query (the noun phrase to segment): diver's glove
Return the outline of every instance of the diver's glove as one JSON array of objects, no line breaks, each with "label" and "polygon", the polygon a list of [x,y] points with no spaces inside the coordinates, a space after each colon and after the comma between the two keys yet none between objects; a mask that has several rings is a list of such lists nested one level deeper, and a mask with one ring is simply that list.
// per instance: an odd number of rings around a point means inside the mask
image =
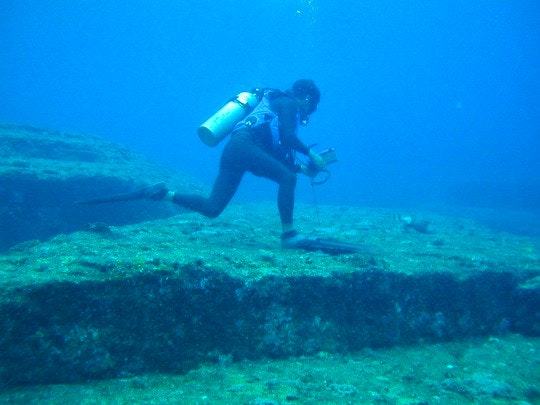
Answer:
[{"label": "diver's glove", "polygon": [[[309,156],[310,160],[307,164],[301,161],[296,166],[296,172],[301,173],[311,178],[311,185],[319,185],[328,181],[331,175],[330,171],[326,168],[329,163],[333,163],[337,161],[334,148],[329,148],[318,154],[311,149],[309,149]],[[320,172],[324,175],[319,176]]]},{"label": "diver's glove", "polygon": [[302,163],[296,166],[296,171],[309,177],[313,178],[317,176],[319,172],[324,171],[327,164],[325,160],[317,153],[310,149],[309,154],[310,161],[306,164],[307,163]]},{"label": "diver's glove", "polygon": [[326,160],[322,157],[316,152],[311,149],[309,150],[310,166],[313,166],[314,169],[318,171],[324,170],[326,168],[327,164]]},{"label": "diver's glove", "polygon": [[312,178],[316,177],[319,172],[310,164],[301,164],[297,166],[297,172],[305,175]]}]

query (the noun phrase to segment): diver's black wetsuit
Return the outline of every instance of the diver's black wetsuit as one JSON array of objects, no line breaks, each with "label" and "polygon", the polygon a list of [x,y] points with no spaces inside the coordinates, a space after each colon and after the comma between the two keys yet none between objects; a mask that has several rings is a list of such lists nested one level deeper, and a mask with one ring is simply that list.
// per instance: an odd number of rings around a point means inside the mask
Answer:
[{"label": "diver's black wetsuit", "polygon": [[174,194],[173,202],[184,207],[202,214],[208,217],[215,218],[223,211],[235,193],[245,172],[250,172],[257,176],[268,178],[279,184],[278,201],[278,206],[282,224],[291,224],[293,220],[294,196],[296,181],[296,174],[294,170],[294,150],[306,155],[310,152],[308,148],[296,135],[298,107],[296,101],[288,95],[282,94],[271,100],[270,109],[278,115],[280,144],[279,151],[274,151],[272,145],[272,136],[269,124],[264,124],[253,128],[245,127],[233,133],[221,156],[219,172],[211,193],[208,198],[197,195],[177,193]]}]

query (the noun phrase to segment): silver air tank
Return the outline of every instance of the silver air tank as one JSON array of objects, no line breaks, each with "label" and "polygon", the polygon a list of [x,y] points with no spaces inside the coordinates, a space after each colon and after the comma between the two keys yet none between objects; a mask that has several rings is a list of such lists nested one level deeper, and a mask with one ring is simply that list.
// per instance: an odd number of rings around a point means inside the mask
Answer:
[{"label": "silver air tank", "polygon": [[258,99],[255,94],[248,92],[241,92],[226,104],[218,111],[198,128],[198,135],[205,144],[212,147],[218,145],[233,129],[236,124],[247,116],[255,107],[258,103]]}]

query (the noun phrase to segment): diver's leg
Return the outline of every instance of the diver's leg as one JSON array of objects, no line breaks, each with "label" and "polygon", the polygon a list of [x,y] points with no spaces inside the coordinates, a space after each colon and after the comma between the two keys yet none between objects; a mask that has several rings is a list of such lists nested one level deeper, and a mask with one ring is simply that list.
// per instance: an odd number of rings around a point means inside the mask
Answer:
[{"label": "diver's leg", "polygon": [[281,246],[287,249],[310,249],[314,239],[310,239],[299,233],[294,229],[293,222],[294,202],[297,177],[296,173],[288,168],[282,163],[259,148],[257,151],[253,150],[248,170],[256,175],[265,177],[274,181],[279,184],[278,199],[278,207],[280,215],[282,227]]},{"label": "diver's leg", "polygon": [[205,197],[200,195],[179,193],[176,192],[169,194],[173,202],[181,206],[200,213],[210,218],[215,218],[223,211],[230,201],[237,189],[243,176],[244,171],[228,168],[221,168],[209,197]]},{"label": "diver's leg", "polygon": [[245,156],[248,155],[249,144],[244,137],[233,135],[225,147],[220,160],[220,167],[218,175],[214,183],[210,196],[207,198],[203,196],[191,194],[169,192],[164,199],[169,200],[179,205],[202,214],[208,217],[213,218],[217,217],[226,207],[234,195],[240,183],[245,172]]},{"label": "diver's leg", "polygon": [[283,164],[273,157],[262,152],[257,157],[256,161],[251,169],[254,174],[266,177],[278,183],[279,184],[278,199],[278,207],[282,226],[281,245],[283,248],[294,249],[305,249],[312,241],[299,233],[294,229],[293,216],[294,211],[295,191],[297,179],[296,173],[289,169]]},{"label": "diver's leg", "polygon": [[278,208],[282,225],[283,232],[287,232],[293,230],[293,220],[294,202],[296,183],[296,173],[289,169],[281,162],[258,147],[253,147],[248,162],[248,170],[258,176],[265,177],[279,184],[278,197]]}]

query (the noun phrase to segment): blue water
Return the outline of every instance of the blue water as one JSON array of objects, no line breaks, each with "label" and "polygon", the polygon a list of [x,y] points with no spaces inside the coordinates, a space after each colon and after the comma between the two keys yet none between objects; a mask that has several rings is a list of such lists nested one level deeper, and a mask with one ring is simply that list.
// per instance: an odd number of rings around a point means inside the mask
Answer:
[{"label": "blue water", "polygon": [[[305,0],[269,1],[227,0],[139,1],[45,1],[6,0],[0,5],[0,122],[97,135],[127,145],[159,163],[176,168],[210,185],[216,173],[221,145],[211,150],[196,135],[196,127],[237,92],[259,86],[286,89],[298,78],[313,78],[323,92],[320,107],[301,135],[307,144],[319,143],[321,148],[335,146],[340,161],[332,167],[333,179],[316,190],[318,203],[406,207],[478,207],[516,212],[540,212],[540,2],[535,0],[493,1],[355,1]],[[275,185],[247,176],[236,199],[275,199]],[[298,201],[312,202],[312,191],[307,181],[299,182]]]}]

